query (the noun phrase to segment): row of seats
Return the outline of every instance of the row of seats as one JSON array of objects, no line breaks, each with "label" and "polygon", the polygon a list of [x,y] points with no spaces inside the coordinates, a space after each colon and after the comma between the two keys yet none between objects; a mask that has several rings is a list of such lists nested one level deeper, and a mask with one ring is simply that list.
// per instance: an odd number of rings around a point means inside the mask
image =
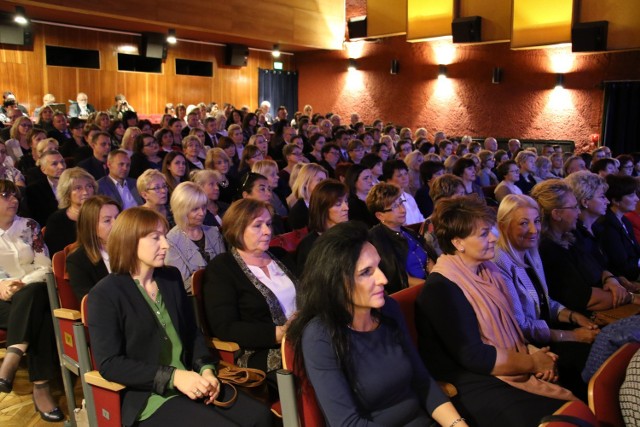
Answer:
[{"label": "row of seats", "polygon": [[[47,282],[63,376],[63,381],[70,414],[74,413],[75,403],[73,375],[80,376],[90,425],[97,427],[121,426],[120,411],[120,393],[125,387],[119,384],[104,380],[98,372],[92,369],[95,365],[91,357],[88,331],[86,327],[86,297],[79,303],[71,289],[65,267],[66,255],[72,249],[71,245],[53,256],[53,273],[47,278]],[[618,391],[623,381],[629,360],[640,347],[640,343],[628,343],[611,356],[594,375],[589,384],[589,407],[579,401],[567,403],[551,417],[540,424],[549,427],[560,427],[572,425],[615,427],[624,425],[618,401]],[[271,409],[282,418],[284,426],[321,427],[325,425],[322,413],[316,401],[312,386],[307,380],[305,373],[296,369],[292,347],[284,339],[282,343],[283,369],[278,372],[280,399]],[[234,364],[234,353],[239,350],[238,344],[219,340],[211,336],[203,321],[204,305],[201,296],[204,270],[198,270],[193,277],[194,302],[199,324],[212,351],[217,351],[224,363]],[[419,285],[396,293],[391,296],[398,302],[405,317],[411,338],[417,344],[417,334],[415,326],[415,300],[424,285]],[[307,232],[303,229],[281,236],[282,240],[276,240],[271,244],[289,250],[295,250],[296,244]],[[457,393],[452,384],[440,384],[446,394],[451,398]],[[71,425],[75,427],[75,421],[72,417]]]}]

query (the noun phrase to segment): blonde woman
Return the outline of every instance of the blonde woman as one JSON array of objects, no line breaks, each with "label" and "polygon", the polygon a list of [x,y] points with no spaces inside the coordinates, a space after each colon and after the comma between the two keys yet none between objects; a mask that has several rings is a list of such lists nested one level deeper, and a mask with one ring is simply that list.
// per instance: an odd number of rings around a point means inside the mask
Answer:
[{"label": "blonde woman", "polygon": [[148,169],[138,177],[136,184],[138,192],[145,201],[143,206],[157,211],[165,217],[169,223],[171,227],[175,226],[173,215],[168,204],[168,192],[169,188],[165,176],[160,172],[154,169]]},{"label": "blonde woman", "polygon": [[205,162],[205,168],[220,172],[221,178],[218,182],[218,184],[220,191],[219,199],[224,202],[230,204],[236,195],[238,188],[238,180],[230,173],[231,163],[231,159],[222,148],[215,147],[208,151]]},{"label": "blonde woman", "polygon": [[205,216],[203,221],[204,225],[221,227],[222,222],[222,217],[230,205],[219,200],[220,192],[219,182],[223,179],[221,174],[218,171],[207,169],[196,171],[192,174],[192,181],[201,187],[207,196],[207,202]]},{"label": "blonde woman", "polygon": [[188,162],[189,170],[199,170],[204,169],[204,163],[203,159],[199,157],[199,153],[203,150],[203,145],[198,136],[194,135],[187,135],[182,141],[183,153]]},{"label": "blonde woman", "polygon": [[415,196],[417,190],[421,187],[420,176],[420,165],[424,162],[424,157],[422,153],[418,151],[412,151],[404,157],[403,161],[408,166],[409,185],[408,192],[413,196]]},{"label": "blonde woman", "polygon": [[187,293],[191,292],[191,280],[194,272],[206,266],[210,260],[220,253],[225,252],[225,248],[218,227],[203,225],[207,208],[208,198],[205,192],[198,184],[191,182],[185,182],[178,185],[173,192],[170,203],[176,224],[167,234],[167,240],[170,244],[164,264],[176,267],[180,271]]},{"label": "blonde woman", "polygon": [[290,197],[296,200],[290,210],[288,220],[289,226],[293,229],[300,229],[308,226],[309,214],[309,205],[311,194],[318,183],[328,178],[328,174],[325,168],[316,164],[311,163],[302,166],[292,186],[292,193]]},{"label": "blonde woman", "polygon": [[11,160],[11,166],[17,165],[18,160],[31,151],[29,141],[27,136],[33,127],[33,124],[29,117],[21,116],[13,124],[10,131],[10,139],[6,141],[7,153]]},{"label": "blonde woman", "polygon": [[57,188],[57,197],[59,201],[58,210],[51,214],[47,221],[46,225],[45,242],[49,250],[50,256],[62,250],[68,245],[76,241],[76,236],[77,222],[79,215],[80,209],[85,201],[97,193],[98,186],[96,181],[93,176],[84,169],[77,167],[65,170],[60,176]]},{"label": "blonde woman", "polygon": [[130,158],[133,153],[134,143],[136,137],[143,132],[137,127],[133,126],[126,129],[124,134],[122,138],[122,142],[120,148],[121,149],[127,152]]}]

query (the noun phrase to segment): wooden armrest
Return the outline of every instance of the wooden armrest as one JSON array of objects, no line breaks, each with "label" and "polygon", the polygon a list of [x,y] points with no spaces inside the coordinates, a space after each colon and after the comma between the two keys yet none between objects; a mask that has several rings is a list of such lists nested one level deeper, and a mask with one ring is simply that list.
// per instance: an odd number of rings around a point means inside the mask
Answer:
[{"label": "wooden armrest", "polygon": [[104,379],[98,371],[89,371],[84,374],[84,378],[87,383],[98,387],[117,392],[123,390],[126,386],[115,382],[111,382]]},{"label": "wooden armrest", "polygon": [[233,352],[239,351],[240,349],[239,345],[235,342],[223,341],[216,338],[211,338],[211,343],[216,349],[220,351]]},{"label": "wooden armrest", "polygon": [[457,390],[455,386],[453,384],[444,382],[438,381],[438,384],[441,388],[444,393],[447,397],[451,398],[457,395]]},{"label": "wooden armrest", "polygon": [[81,319],[81,315],[80,311],[76,310],[69,309],[63,308],[58,308],[60,309],[55,309],[54,308],[53,313],[56,318],[71,320],[79,320]]}]

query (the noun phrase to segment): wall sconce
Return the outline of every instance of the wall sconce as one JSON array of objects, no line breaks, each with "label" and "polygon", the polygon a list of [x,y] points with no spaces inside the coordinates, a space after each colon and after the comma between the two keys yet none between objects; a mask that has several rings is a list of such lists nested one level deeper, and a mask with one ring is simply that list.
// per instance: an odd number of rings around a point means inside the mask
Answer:
[{"label": "wall sconce", "polygon": [[493,69],[492,80],[492,84],[500,84],[502,80],[502,68],[498,67],[494,67]]},{"label": "wall sconce", "polygon": [[28,24],[28,21],[24,7],[20,6],[15,6],[15,11],[14,22],[24,26]]},{"label": "wall sconce", "polygon": [[176,32],[175,29],[170,29],[169,28],[167,37],[166,39],[167,43],[172,44],[176,44],[177,40],[176,36]]},{"label": "wall sconce", "polygon": [[557,74],[556,75],[556,83],[555,88],[564,88],[564,74],[559,74],[561,73]]},{"label": "wall sconce", "polygon": [[349,58],[348,69],[348,71],[353,71],[357,70],[357,64],[355,59],[351,58]]},{"label": "wall sconce", "polygon": [[275,44],[273,45],[272,56],[275,58],[279,58],[281,55],[279,44]]},{"label": "wall sconce", "polygon": [[399,60],[395,59],[394,58],[391,62],[390,74],[395,75],[397,75],[399,71]]},{"label": "wall sconce", "polygon": [[447,78],[447,66],[443,64],[439,64],[438,67],[438,78],[443,79]]}]

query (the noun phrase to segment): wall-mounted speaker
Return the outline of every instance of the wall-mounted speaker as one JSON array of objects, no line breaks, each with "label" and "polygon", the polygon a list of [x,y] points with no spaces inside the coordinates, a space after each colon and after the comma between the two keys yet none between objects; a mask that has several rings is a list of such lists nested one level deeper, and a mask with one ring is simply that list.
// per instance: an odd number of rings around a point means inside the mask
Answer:
[{"label": "wall-mounted speaker", "polygon": [[367,16],[360,16],[360,17],[349,18],[347,25],[348,27],[349,40],[354,41],[359,39],[363,39],[367,37]]},{"label": "wall-mounted speaker", "polygon": [[394,59],[391,61],[390,74],[394,75],[398,74],[399,70],[399,60],[395,59]]},{"label": "wall-mounted speaker", "polygon": [[140,56],[148,58],[152,58],[165,60],[167,57],[167,53],[168,47],[165,34],[157,33],[143,33],[140,46],[139,53]]},{"label": "wall-mounted speaker", "polygon": [[249,54],[249,50],[247,46],[243,45],[234,44],[230,44],[225,46],[225,65],[229,66],[242,67],[247,65],[248,58]]},{"label": "wall-mounted speaker", "polygon": [[451,24],[452,28],[453,43],[464,43],[481,42],[481,16],[472,16],[470,17],[455,18]]},{"label": "wall-mounted speaker", "polygon": [[572,40],[572,52],[583,52],[606,51],[607,47],[608,21],[596,21],[594,22],[578,23],[573,25],[571,32]]}]

